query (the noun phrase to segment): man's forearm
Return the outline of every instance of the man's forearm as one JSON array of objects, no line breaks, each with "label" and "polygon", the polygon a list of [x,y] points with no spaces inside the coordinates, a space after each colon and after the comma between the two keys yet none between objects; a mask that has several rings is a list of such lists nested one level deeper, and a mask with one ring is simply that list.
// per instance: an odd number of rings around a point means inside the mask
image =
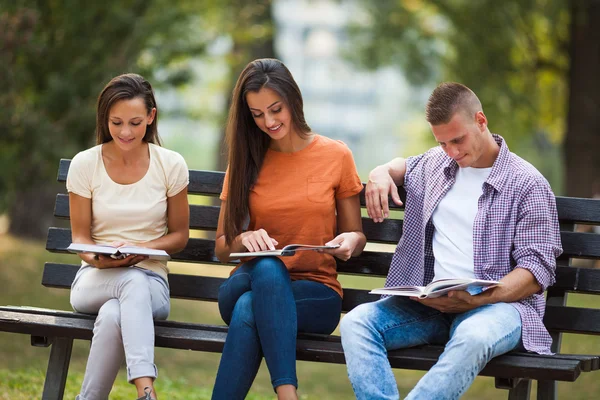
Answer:
[{"label": "man's forearm", "polygon": [[532,273],[524,268],[516,268],[500,280],[503,284],[500,286],[490,291],[489,302],[490,303],[506,302],[507,303],[519,301],[541,291],[541,287]]},{"label": "man's forearm", "polygon": [[400,186],[404,184],[404,179],[406,171],[406,159],[398,157],[383,165],[384,169],[385,167],[397,186]]}]

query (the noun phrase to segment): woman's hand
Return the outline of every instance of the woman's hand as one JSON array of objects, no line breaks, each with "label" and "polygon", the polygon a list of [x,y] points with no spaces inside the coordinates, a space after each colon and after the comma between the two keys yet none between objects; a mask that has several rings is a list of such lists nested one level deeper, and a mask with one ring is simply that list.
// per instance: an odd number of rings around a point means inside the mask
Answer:
[{"label": "woman's hand", "polygon": [[361,237],[362,233],[356,232],[344,232],[335,237],[334,239],[326,243],[325,245],[335,245],[339,243],[340,247],[333,249],[327,249],[321,251],[324,253],[330,254],[344,261],[345,261],[352,257],[357,247],[362,241]]},{"label": "woman's hand", "polygon": [[148,256],[138,255],[130,255],[124,258],[120,259],[114,259],[108,256],[102,254],[86,253],[80,253],[80,257],[88,264],[96,268],[101,269],[112,268],[125,267],[129,267],[135,265],[144,260],[148,259]]},{"label": "woman's hand", "polygon": [[[96,268],[101,269],[111,268],[128,267],[135,265],[144,260],[148,259],[148,256],[140,255],[129,255],[120,259],[114,259],[108,255],[89,253],[80,253],[80,257],[88,264]],[[131,245],[130,243],[119,241],[114,241],[110,246],[117,248]]]},{"label": "woman's hand", "polygon": [[275,246],[279,244],[275,239],[270,237],[264,229],[260,229],[255,231],[246,231],[239,235],[237,239],[247,250],[251,252],[271,250],[275,250]]}]

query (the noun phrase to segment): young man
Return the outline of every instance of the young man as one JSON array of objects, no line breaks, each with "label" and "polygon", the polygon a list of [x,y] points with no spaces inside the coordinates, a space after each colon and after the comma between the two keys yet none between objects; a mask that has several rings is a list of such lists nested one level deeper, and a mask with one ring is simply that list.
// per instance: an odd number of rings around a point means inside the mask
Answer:
[{"label": "young man", "polygon": [[377,223],[388,216],[388,194],[397,204],[401,204],[396,187],[403,184],[407,193],[403,233],[392,260],[385,286],[424,285],[441,278],[475,278],[501,281],[503,285],[477,293],[454,291],[443,297],[424,300],[395,296],[359,306],[346,315],[341,324],[342,340],[349,376],[358,399],[397,399],[399,395],[393,373],[387,358],[387,351],[424,344],[446,344],[439,360],[408,395],[406,399],[455,399],[461,396],[490,359],[517,348],[542,354],[550,353],[551,338],[542,323],[545,301],[542,292],[555,281],[555,259],[562,253],[555,198],[547,181],[532,165],[510,152],[503,138],[489,132],[487,119],[477,96],[465,86],[457,83],[443,83],[434,90],[426,107],[426,116],[439,146],[421,155],[407,159],[397,158],[371,171],[366,189],[367,213]]}]

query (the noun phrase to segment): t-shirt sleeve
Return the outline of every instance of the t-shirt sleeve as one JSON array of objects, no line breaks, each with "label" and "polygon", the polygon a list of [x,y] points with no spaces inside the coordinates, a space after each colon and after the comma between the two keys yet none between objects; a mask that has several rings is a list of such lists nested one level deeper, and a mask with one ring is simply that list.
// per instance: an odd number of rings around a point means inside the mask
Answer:
[{"label": "t-shirt sleeve", "polygon": [[92,156],[91,158],[88,152],[80,152],[71,161],[67,175],[66,184],[67,191],[89,199],[92,199],[92,178],[94,165]]},{"label": "t-shirt sleeve", "polygon": [[228,186],[229,176],[229,167],[227,167],[224,178],[223,185],[221,193],[219,197],[222,201],[226,201],[227,197]]},{"label": "t-shirt sleeve", "polygon": [[168,171],[167,188],[167,197],[172,197],[176,195],[181,192],[184,188],[188,186],[189,182],[189,171],[186,163],[184,158],[178,153],[174,152],[174,159],[169,172]]},{"label": "t-shirt sleeve", "polygon": [[359,176],[357,170],[351,151],[344,143],[344,150],[340,183],[336,191],[335,198],[337,199],[341,199],[355,195],[361,192],[363,186]]}]

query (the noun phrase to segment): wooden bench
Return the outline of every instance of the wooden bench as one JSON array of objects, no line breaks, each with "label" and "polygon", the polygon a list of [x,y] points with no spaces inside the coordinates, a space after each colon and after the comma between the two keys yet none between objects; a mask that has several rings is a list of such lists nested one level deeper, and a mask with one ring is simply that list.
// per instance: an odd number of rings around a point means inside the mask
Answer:
[{"label": "wooden bench", "polygon": [[[596,355],[578,355],[560,354],[561,332],[595,335],[600,334],[600,310],[566,307],[567,293],[600,294],[600,270],[574,267],[572,263],[573,258],[585,258],[600,259],[600,234],[574,232],[575,224],[600,224],[600,200],[559,197],[557,201],[564,253],[559,260],[556,284],[548,292],[548,303],[544,322],[554,337],[553,350],[559,354],[551,356],[514,352],[498,357],[488,364],[480,375],[495,377],[496,388],[509,389],[509,399],[529,399],[531,381],[538,380],[538,399],[556,398],[556,381],[575,381],[582,372],[594,371],[600,369],[600,358]],[[94,317],[74,312],[22,307],[0,307],[0,330],[30,335],[33,346],[52,346],[42,399],[62,399],[74,339],[91,340]],[[156,325],[156,346],[221,353],[228,327],[171,321],[158,321]],[[216,301],[219,286],[224,278],[171,274],[169,278],[172,298]],[[297,344],[297,359],[333,363],[345,363],[339,337],[322,335],[300,335]],[[365,251],[360,257],[344,262],[338,261],[338,273],[366,277],[384,277],[388,270],[393,253],[381,251]],[[428,370],[437,360],[442,350],[440,346],[424,346],[389,352],[389,361],[394,368],[421,370]],[[401,236],[402,228],[401,212],[394,212],[396,217],[378,225],[363,217],[363,228],[369,242],[395,245]],[[223,268],[214,255],[214,240],[192,238],[184,251],[172,257],[179,262],[215,264],[212,268]],[[79,266],[79,258],[73,255],[73,265],[45,263],[41,284],[47,287],[69,289]],[[189,194],[217,197],[221,191],[224,176],[222,172],[190,171]],[[191,205],[190,229],[215,232],[220,207]],[[70,229],[51,227],[48,234],[46,248],[52,252],[64,252],[71,241]],[[345,288],[343,311],[347,312],[360,303],[377,300],[379,296],[370,295],[364,290]],[[58,194],[54,213],[57,218],[69,219],[68,194]],[[60,160],[58,178],[61,183],[65,181],[70,160]],[[364,196],[360,202],[364,207]]]}]

